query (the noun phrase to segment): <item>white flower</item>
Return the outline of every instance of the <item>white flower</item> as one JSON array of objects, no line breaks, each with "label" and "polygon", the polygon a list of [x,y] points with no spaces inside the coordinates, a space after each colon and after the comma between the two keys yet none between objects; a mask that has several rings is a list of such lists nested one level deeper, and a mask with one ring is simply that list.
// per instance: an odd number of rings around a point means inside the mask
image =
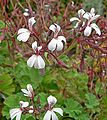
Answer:
[{"label": "white flower", "polygon": [[62,117],[63,115],[63,110],[60,108],[53,108],[53,107],[57,101],[58,100],[54,97],[50,95],[47,99],[49,105],[49,109],[46,113],[43,119],[44,120],[58,120],[58,118],[55,113],[56,112],[60,114]]},{"label": "white flower", "polygon": [[20,101],[20,106],[21,108],[25,108],[29,106],[29,103],[27,102]]},{"label": "white flower", "polygon": [[29,16],[29,9],[25,8],[27,9],[23,9],[25,10],[23,14],[25,16]]},{"label": "white flower", "polygon": [[57,50],[57,51],[61,51],[63,48],[63,42],[66,43],[66,38],[63,36],[58,36],[57,38],[53,38],[48,45],[48,49],[52,51]]},{"label": "white flower", "polygon": [[34,94],[33,89],[31,84],[27,84],[27,90],[25,89],[21,89],[21,90],[24,94],[24,96],[27,96],[31,98],[35,95]]},{"label": "white flower", "polygon": [[30,30],[26,29],[27,28],[20,28],[18,31],[18,33],[17,40],[25,42],[29,39],[31,33],[30,29],[31,30],[33,29],[31,29],[34,24],[36,21],[35,22],[34,17],[31,17],[28,21],[28,25]]},{"label": "white flower", "polygon": [[49,42],[48,47],[49,50],[54,51],[54,50],[61,51],[63,48],[63,42],[66,43],[66,38],[63,36],[58,36],[59,31],[60,33],[61,27],[60,26],[55,23],[53,24],[48,28],[54,32],[54,38]]},{"label": "white flower", "polygon": [[17,39],[20,41],[26,42],[30,36],[30,32],[31,33],[28,29],[24,28],[22,28],[18,30],[18,34]]},{"label": "white flower", "polygon": [[28,21],[29,30],[36,22],[34,18],[36,17],[31,17]]},{"label": "white flower", "polygon": [[21,115],[23,111],[24,106],[25,107],[28,107],[29,103],[27,102],[20,101],[20,107],[22,108],[15,108],[10,110],[10,114],[11,120],[13,120],[16,116],[16,120],[20,120],[21,119]]},{"label": "white flower", "polygon": [[83,20],[82,22],[83,16],[85,13],[86,12],[82,9],[81,8],[78,12],[78,17],[80,18],[74,17],[70,19],[70,22],[77,21],[76,26],[75,24],[74,28],[77,28],[79,24],[79,23],[83,22],[82,25],[83,27],[85,24],[85,22]]},{"label": "white flower", "polygon": [[54,96],[50,95],[47,99],[49,106],[52,106],[56,104],[57,100]]},{"label": "white flower", "polygon": [[99,15],[95,15],[95,9],[93,8],[91,8],[90,13],[88,12],[85,13],[83,17],[87,19],[88,21],[87,26],[84,31],[84,35],[86,36],[90,36],[90,35],[92,31],[93,28],[99,36],[100,34],[101,36],[101,32],[99,28],[95,23],[90,23],[95,20],[99,17],[101,16]]},{"label": "white flower", "polygon": [[14,108],[16,109],[12,109],[10,110],[10,114],[11,120],[13,120],[16,116],[16,120],[20,120],[22,112],[20,108]]},{"label": "white flower", "polygon": [[23,9],[27,12],[30,10],[27,8]]},{"label": "white flower", "polygon": [[33,110],[33,106],[30,106],[30,108],[29,113],[33,113],[34,111]]},{"label": "white flower", "polygon": [[38,68],[39,69],[43,69],[45,67],[45,63],[43,59],[39,54],[39,53],[42,48],[42,46],[37,47],[37,43],[36,40],[33,44],[32,42],[32,47],[35,52],[36,53],[32,55],[27,61],[27,65],[30,67]]},{"label": "white flower", "polygon": [[55,33],[55,32],[59,32],[61,29],[61,27],[55,23],[53,24],[48,28],[51,30]]},{"label": "white flower", "polygon": [[29,16],[29,13],[28,12],[24,12],[23,15],[25,16]]},{"label": "white flower", "polygon": [[83,18],[87,19],[90,23],[91,22],[95,20],[99,17],[101,16],[99,15],[95,15],[95,9],[93,8],[91,8],[90,12],[86,12],[83,16]]}]

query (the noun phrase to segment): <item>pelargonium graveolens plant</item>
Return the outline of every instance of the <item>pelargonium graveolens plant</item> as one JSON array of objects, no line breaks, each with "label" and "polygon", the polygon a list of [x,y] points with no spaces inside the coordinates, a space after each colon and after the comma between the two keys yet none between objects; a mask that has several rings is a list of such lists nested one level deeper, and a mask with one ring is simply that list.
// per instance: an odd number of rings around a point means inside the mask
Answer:
[{"label": "pelargonium graveolens plant", "polygon": [[[32,7],[28,1],[29,5],[25,8],[19,3],[9,16],[8,12],[4,8],[5,22],[6,27],[2,30],[6,33],[5,37],[7,41],[8,48],[13,59],[14,60],[15,53],[19,53],[25,58],[26,64],[29,68],[34,68],[39,70],[43,76],[45,69],[55,66],[59,67],[64,70],[74,69],[78,72],[86,73],[88,77],[88,81],[87,85],[89,92],[95,93],[96,89],[95,90],[96,82],[94,81],[95,76],[99,77],[100,81],[106,80],[107,69],[107,65],[106,61],[107,57],[107,20],[102,16],[96,14],[95,9],[91,7],[90,12],[85,10],[81,7],[77,9],[73,3],[66,6],[65,10],[61,11],[59,6],[55,7],[54,0],[49,2],[48,0],[33,1],[36,5],[35,11]],[[33,89],[31,84],[27,84],[27,89],[21,89],[21,90],[27,98],[29,102],[23,101],[19,101],[19,108],[12,108],[10,111],[10,117],[12,120],[16,117],[16,120],[21,120],[21,116],[28,114],[33,115],[37,120],[39,115],[44,115],[42,120],[58,120],[57,113],[63,117],[63,110],[60,108],[54,108],[55,103],[56,105],[57,100],[54,96],[50,95],[47,99],[48,103],[41,107],[34,106],[40,104],[40,98],[38,97],[36,103],[33,97],[38,96]],[[62,55],[66,55],[71,61],[64,61],[60,58],[64,56]],[[71,10],[77,13],[78,17],[71,16],[72,14]],[[59,15],[63,15],[60,19]],[[76,25],[72,24],[76,21]],[[93,65],[89,63],[92,61]],[[11,51],[14,51],[12,55]],[[10,45],[10,40],[12,45]],[[3,4],[6,6],[6,3]],[[97,69],[94,67],[97,66]],[[90,58],[90,62],[89,59],[87,59]]]},{"label": "pelargonium graveolens plant", "polygon": [[39,108],[39,110],[37,106],[37,109],[34,104],[34,96],[35,94],[31,85],[32,84],[27,84],[27,90],[25,89],[21,89],[21,90],[24,94],[24,96],[29,97],[30,100],[31,98],[31,102],[29,107],[29,102],[25,102],[21,101],[18,103],[20,103],[20,107],[18,108],[14,108],[10,110],[10,114],[11,120],[13,120],[16,116],[16,120],[21,120],[21,114],[34,114],[34,116],[36,116],[40,114],[42,112],[43,112],[47,111],[43,119],[44,120],[52,120],[50,119],[54,120],[58,120],[58,118],[55,113],[56,112],[60,114],[62,117],[63,115],[63,110],[60,108],[54,108],[52,107],[56,104],[57,100],[54,96],[51,95],[47,98],[48,104],[45,105],[44,108]]}]

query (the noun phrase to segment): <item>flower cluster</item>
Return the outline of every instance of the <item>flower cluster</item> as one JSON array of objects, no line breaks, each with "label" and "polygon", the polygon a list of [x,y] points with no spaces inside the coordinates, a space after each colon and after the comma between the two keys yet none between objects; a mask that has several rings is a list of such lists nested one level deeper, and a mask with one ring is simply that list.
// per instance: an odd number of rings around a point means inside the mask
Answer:
[{"label": "flower cluster", "polygon": [[45,63],[43,59],[40,55],[40,52],[42,48],[42,46],[37,47],[37,43],[36,40],[33,44],[32,42],[32,49],[34,50],[35,54],[34,54],[27,60],[27,64],[29,67],[33,67],[34,65],[34,68],[43,69],[45,67]]},{"label": "flower cluster", "polygon": [[[46,42],[41,42],[44,40],[40,40],[37,36],[35,32],[35,28],[34,25],[36,22],[35,17],[32,17],[28,19],[28,29],[24,28],[20,28],[18,31],[17,41],[18,40],[23,42],[27,42],[30,36],[35,37],[38,39],[32,43],[32,48],[34,52],[33,53],[29,59],[27,60],[27,64],[29,67],[33,67],[39,69],[44,69],[45,67],[45,55],[44,57],[45,52],[49,52],[47,53],[50,54],[55,58],[59,65],[59,62],[57,58],[55,57],[54,53],[58,52],[63,50],[67,40],[66,39],[63,35],[59,35],[61,31],[61,27],[57,24],[55,23],[51,25],[50,26],[47,33],[47,36]],[[91,8],[90,12],[86,12],[86,11],[82,9],[78,10],[78,17],[74,17],[70,19],[70,22],[77,21],[76,26],[75,24],[74,28],[79,29],[83,28],[84,33],[83,31],[84,36],[90,36],[92,32],[92,30],[93,28],[100,37],[101,33],[100,28],[96,25],[95,20],[96,20],[101,16],[95,14],[95,9],[93,8]],[[28,9],[25,9],[24,15],[27,16],[29,11]],[[48,36],[49,34],[48,35],[49,31],[51,33],[50,36]],[[52,37],[50,38],[52,39],[48,39],[48,37]],[[38,44],[39,46],[39,47],[37,46]]]},{"label": "flower cluster", "polygon": [[[20,108],[15,108],[10,110],[10,114],[11,120],[13,120],[16,116],[16,120],[20,120],[21,119],[21,115],[24,113],[25,114],[34,114],[35,116],[36,112],[37,112],[38,115],[38,113],[42,110],[37,111],[39,112],[36,111],[38,110],[36,109],[34,103],[35,105],[34,100],[34,92],[32,87],[31,84],[27,84],[27,89],[21,89],[21,91],[25,94],[23,95],[31,99],[32,103],[31,104],[33,105],[29,106],[29,102],[25,102],[21,101],[19,102],[20,106]],[[47,99],[48,103],[48,105],[46,109],[47,112],[46,113],[43,119],[44,120],[58,120],[58,118],[55,113],[56,112],[60,114],[62,117],[63,115],[63,110],[60,108],[54,108],[52,107],[56,104],[57,100],[54,96],[50,95]]]},{"label": "flower cluster", "polygon": [[54,24],[50,26],[49,29],[54,32],[54,37],[50,42],[48,45],[48,49],[52,51],[57,50],[57,51],[61,51],[63,48],[63,42],[66,43],[66,38],[63,36],[58,36],[59,31],[60,33],[61,27],[59,25],[55,24]]},{"label": "flower cluster", "polygon": [[50,119],[54,120],[58,120],[58,118],[55,113],[56,112],[60,114],[62,117],[63,115],[63,110],[60,108],[54,108],[52,107],[56,104],[57,100],[56,98],[50,95],[47,99],[48,103],[48,110],[45,115],[43,119],[44,120],[52,120]]},{"label": "flower cluster", "polygon": [[[10,114],[11,120],[13,120],[16,116],[16,120],[20,120],[21,118],[21,114],[25,112],[32,113],[34,112],[33,107],[34,106],[29,106],[29,102],[25,102],[21,101],[18,103],[20,104],[20,108],[15,108],[10,110]],[[21,89],[21,90],[24,94],[24,96],[26,96],[32,99],[34,98],[34,94],[33,89],[31,85],[32,84],[27,84],[27,90],[25,89]]]},{"label": "flower cluster", "polygon": [[[27,64],[29,67],[33,67],[39,69],[43,69],[45,66],[45,62],[41,55],[44,55],[45,51],[47,51],[47,48],[49,53],[50,51],[53,52],[56,50],[57,51],[61,51],[63,49],[64,45],[65,42],[66,44],[66,38],[64,36],[60,36],[58,35],[61,29],[61,27],[55,23],[53,24],[49,27],[49,30],[53,32],[54,34],[53,38],[51,38],[53,39],[49,41],[48,46],[47,43],[43,44],[38,47],[37,48],[37,44],[41,44],[37,42],[39,41],[36,41],[32,43],[32,48],[34,52],[34,54],[27,60]],[[28,27],[29,29],[24,28],[20,28],[18,31],[17,41],[18,40],[23,42],[27,42],[30,36],[30,35],[34,35],[35,36],[33,29],[33,27],[36,22],[34,18],[35,17],[31,17],[28,21]],[[27,14],[26,12],[23,14]],[[47,47],[44,47],[45,46]]]},{"label": "flower cluster", "polygon": [[93,8],[91,8],[90,12],[86,12],[82,9],[79,10],[78,13],[79,18],[75,17],[74,17],[70,19],[70,22],[77,21],[78,21],[76,24],[75,28],[79,27],[79,26],[82,21],[82,26],[85,26],[84,35],[85,36],[90,36],[93,28],[99,36],[100,34],[101,36],[101,32],[98,26],[94,23],[91,23],[100,17],[100,15],[95,15],[95,9]]}]

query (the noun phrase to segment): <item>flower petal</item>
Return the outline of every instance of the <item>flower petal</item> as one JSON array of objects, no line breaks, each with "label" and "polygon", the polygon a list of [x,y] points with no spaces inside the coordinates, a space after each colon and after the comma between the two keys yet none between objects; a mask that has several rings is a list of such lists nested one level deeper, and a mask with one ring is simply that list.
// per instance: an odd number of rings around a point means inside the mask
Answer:
[{"label": "flower petal", "polygon": [[38,63],[38,69],[43,69],[45,67],[45,63],[42,57],[39,55],[38,57],[37,55]]},{"label": "flower petal", "polygon": [[29,28],[30,27],[32,27],[36,22],[35,18],[34,20],[35,17],[31,17],[28,21]]},{"label": "flower petal", "polygon": [[34,63],[34,68],[38,68],[38,57],[37,55]]},{"label": "flower petal", "polygon": [[83,20],[82,27],[85,25],[85,22]]},{"label": "flower petal", "polygon": [[61,28],[58,24],[54,23],[55,26],[58,32],[62,29]]},{"label": "flower petal", "polygon": [[101,35],[101,32],[98,26],[94,23],[93,22],[90,26],[95,30],[98,35]]},{"label": "flower petal", "polygon": [[76,21],[80,21],[81,20],[76,17],[72,17],[70,20],[70,22]]},{"label": "flower petal", "polygon": [[27,95],[28,95],[28,91],[25,89],[21,89],[21,91]]},{"label": "flower petal", "polygon": [[30,106],[29,105],[29,103],[27,102],[20,101],[20,105],[22,108]]},{"label": "flower petal", "polygon": [[18,108],[14,108],[16,109],[11,109],[10,111],[10,115],[11,119],[15,119],[13,118],[16,117],[19,112],[23,112]]},{"label": "flower petal", "polygon": [[54,24],[53,24],[48,28],[54,32],[56,31],[56,28]]},{"label": "flower petal", "polygon": [[53,38],[48,45],[48,49],[52,51],[54,51],[56,48],[57,40]]},{"label": "flower petal", "polygon": [[34,111],[33,110],[33,106],[30,106],[31,110],[30,108],[29,113],[33,113]]},{"label": "flower petal", "polygon": [[51,120],[51,118],[52,112],[48,110],[45,115],[43,119],[44,120]]},{"label": "flower petal", "polygon": [[61,41],[57,41],[57,45],[56,49],[57,51],[61,51],[63,48],[63,43]]},{"label": "flower petal", "polygon": [[87,12],[83,15],[83,19],[84,18],[88,20],[93,17],[92,16],[89,12]]},{"label": "flower petal", "polygon": [[36,41],[32,43],[32,49],[35,51],[37,47],[37,42]]},{"label": "flower petal", "polygon": [[53,112],[54,111],[58,113],[62,116],[63,116],[63,110],[60,108],[53,108]]},{"label": "flower petal", "polygon": [[[22,30],[18,31],[19,34],[18,34],[17,38],[20,41],[26,42],[30,36],[30,31],[27,31],[27,32],[21,32]],[[21,32],[21,33],[20,33]]]},{"label": "flower petal", "polygon": [[20,120],[21,118],[21,116],[22,112],[19,112],[16,117],[16,120]]},{"label": "flower petal", "polygon": [[29,32],[29,30],[25,28],[20,28],[18,31],[18,35],[22,33]]},{"label": "flower petal", "polygon": [[31,92],[32,94],[33,90],[32,85],[31,84],[27,84],[27,90]]},{"label": "flower petal", "polygon": [[27,8],[23,9],[27,12],[30,10]]},{"label": "flower petal", "polygon": [[25,94],[23,95],[28,97],[29,95],[29,91],[28,94]]},{"label": "flower petal", "polygon": [[60,26],[55,23],[53,24],[48,28],[51,30],[55,33],[57,29],[58,33],[59,32],[61,28]]},{"label": "flower petal", "polygon": [[91,16],[95,16],[95,9],[93,8],[91,8],[90,13],[93,15]]},{"label": "flower petal", "polygon": [[49,105],[53,105],[56,104],[57,100],[54,96],[50,95],[47,99]]},{"label": "flower petal", "polygon": [[63,36],[58,36],[57,40],[58,38],[58,41],[64,41],[66,44],[66,38]]},{"label": "flower petal", "polygon": [[82,9],[81,8],[78,12],[78,15],[80,19],[84,14],[86,12]]},{"label": "flower petal", "polygon": [[100,15],[96,15],[91,18],[91,22],[95,20],[99,17],[100,17]]},{"label": "flower petal", "polygon": [[58,118],[54,112],[52,112],[52,120],[58,120]]},{"label": "flower petal", "polygon": [[27,61],[27,65],[30,67],[33,67],[35,63],[36,59],[37,61],[37,56],[36,55],[32,55]]},{"label": "flower petal", "polygon": [[78,27],[80,22],[77,22],[75,26],[73,27],[76,28]]},{"label": "flower petal", "polygon": [[28,12],[24,12],[23,15],[25,16],[29,16],[29,13]]},{"label": "flower petal", "polygon": [[42,46],[40,46],[36,49],[38,49],[39,52],[42,48]]},{"label": "flower petal", "polygon": [[92,28],[89,26],[87,26],[84,31],[84,35],[87,36],[89,36],[91,34]]}]

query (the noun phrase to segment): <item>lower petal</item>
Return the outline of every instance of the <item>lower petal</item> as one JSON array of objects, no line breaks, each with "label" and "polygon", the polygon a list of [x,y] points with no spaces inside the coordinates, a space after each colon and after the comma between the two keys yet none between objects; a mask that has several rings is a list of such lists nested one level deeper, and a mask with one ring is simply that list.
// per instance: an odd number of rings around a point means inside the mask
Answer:
[{"label": "lower petal", "polygon": [[44,120],[51,120],[51,116],[52,112],[48,110],[45,115],[43,119]]},{"label": "lower petal", "polygon": [[52,120],[58,120],[58,118],[54,112],[52,112]]},{"label": "lower petal", "polygon": [[16,117],[16,120],[20,120],[21,118],[21,116],[22,112],[19,112]]},{"label": "lower petal", "polygon": [[58,113],[62,116],[63,116],[63,110],[60,108],[53,108],[53,112],[54,111]]},{"label": "lower petal", "polygon": [[94,23],[92,23],[91,26],[96,32],[98,35],[101,35],[101,32],[98,26]]},{"label": "lower petal", "polygon": [[56,50],[59,51],[61,51],[63,48],[63,43],[61,41],[57,41],[57,46]]},{"label": "lower petal", "polygon": [[77,21],[81,21],[76,17],[72,17],[70,20],[70,22]]},{"label": "lower petal", "polygon": [[26,42],[28,39],[30,35],[30,32],[25,32],[20,34],[17,36],[17,39],[20,41]]},{"label": "lower petal", "polygon": [[30,67],[34,67],[33,66],[37,58],[37,56],[36,55],[32,55],[27,61],[27,65]]},{"label": "lower petal", "polygon": [[89,36],[91,34],[92,28],[89,26],[87,26],[84,31],[84,35],[87,36]]},{"label": "lower petal", "polygon": [[53,38],[48,45],[48,49],[52,51],[53,51],[57,48],[56,47],[57,40]]},{"label": "lower petal", "polygon": [[15,119],[13,118],[16,117],[19,112],[21,112],[19,108],[14,108],[16,109],[11,109],[10,111],[10,115],[11,119]]},{"label": "lower petal", "polygon": [[58,36],[57,40],[60,41],[62,41],[66,43],[66,38],[63,36]]},{"label": "lower petal", "polygon": [[38,63],[38,69],[43,69],[45,67],[45,63],[42,57],[40,55],[37,57]]}]

